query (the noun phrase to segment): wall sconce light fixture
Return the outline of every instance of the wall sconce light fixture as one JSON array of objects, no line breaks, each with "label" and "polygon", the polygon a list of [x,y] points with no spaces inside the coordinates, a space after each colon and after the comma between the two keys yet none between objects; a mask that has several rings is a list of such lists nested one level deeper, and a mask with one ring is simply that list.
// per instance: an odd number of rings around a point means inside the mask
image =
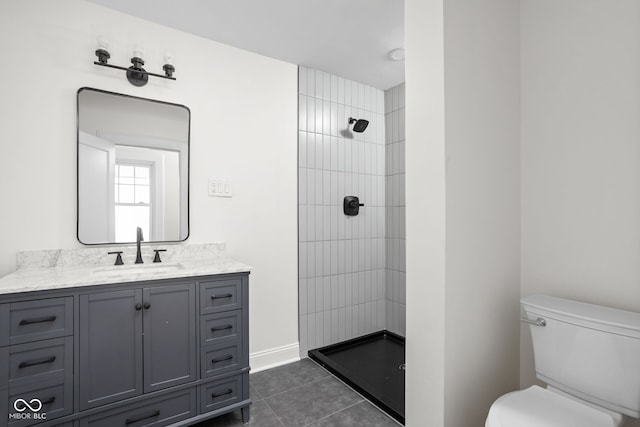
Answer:
[{"label": "wall sconce light fixture", "polygon": [[107,42],[103,39],[99,39],[98,44],[98,49],[94,52],[98,60],[93,63],[97,65],[126,71],[127,78],[131,84],[140,87],[146,85],[150,76],[173,80],[177,80],[173,75],[175,68],[171,63],[173,58],[168,54],[165,58],[166,62],[163,67],[165,74],[163,75],[149,72],[144,69],[144,61],[142,58],[142,51],[135,49],[131,60],[132,66],[128,68],[110,64],[108,62],[110,55]]}]

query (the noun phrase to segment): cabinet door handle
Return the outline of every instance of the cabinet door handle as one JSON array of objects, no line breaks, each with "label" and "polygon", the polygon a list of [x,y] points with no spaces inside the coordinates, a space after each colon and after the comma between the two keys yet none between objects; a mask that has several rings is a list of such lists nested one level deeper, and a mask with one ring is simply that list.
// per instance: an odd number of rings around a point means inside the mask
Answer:
[{"label": "cabinet door handle", "polygon": [[20,326],[37,323],[52,322],[56,320],[56,316],[46,316],[48,317],[43,317],[28,319],[21,320],[19,323]]},{"label": "cabinet door handle", "polygon": [[132,417],[125,420],[125,424],[127,425],[135,423],[146,419],[155,417],[159,415],[160,411],[156,409],[157,410],[155,410],[148,414],[144,414],[137,416]]},{"label": "cabinet door handle", "polygon": [[144,304],[144,308],[147,309],[149,309],[151,307],[150,303],[146,302]]},{"label": "cabinet door handle", "polygon": [[226,392],[218,393],[214,393],[210,396],[214,399],[218,397],[220,397],[228,394],[232,394],[233,392],[234,391],[230,388],[225,391]]},{"label": "cabinet door handle", "polygon": [[141,303],[137,303],[136,305],[135,303],[135,310],[137,310],[138,311],[142,309],[142,305]]},{"label": "cabinet door handle", "polygon": [[212,327],[211,330],[213,332],[230,329],[232,329],[233,326],[230,324],[227,325],[219,327]]},{"label": "cabinet door handle", "polygon": [[37,359],[33,359],[35,360],[21,362],[18,366],[19,369],[37,365],[51,363],[55,361],[56,360],[56,356],[50,356],[52,357],[48,357]]},{"label": "cabinet door handle", "polygon": [[219,299],[230,298],[234,295],[230,293],[227,294],[221,294],[219,295],[213,294],[211,297],[212,300]]},{"label": "cabinet door handle", "polygon": [[233,359],[233,356],[231,355],[227,355],[223,357],[218,359],[213,359],[211,360],[212,364],[218,363],[224,361]]}]

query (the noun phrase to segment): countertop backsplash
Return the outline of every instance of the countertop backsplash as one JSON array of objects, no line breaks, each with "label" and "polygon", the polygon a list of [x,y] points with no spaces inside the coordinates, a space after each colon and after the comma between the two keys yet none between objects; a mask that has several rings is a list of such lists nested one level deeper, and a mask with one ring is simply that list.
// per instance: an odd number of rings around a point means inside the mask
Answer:
[{"label": "countertop backsplash", "polygon": [[[52,268],[61,267],[72,268],[80,266],[106,266],[115,264],[116,255],[107,252],[122,251],[122,258],[125,265],[134,264],[136,257],[136,244],[132,245],[120,245],[66,249],[20,251],[17,255],[17,269],[44,268]],[[226,245],[223,241],[216,243],[190,244],[163,244],[142,245],[141,250],[144,263],[151,263],[155,257],[154,249],[166,249],[166,252],[160,252],[161,262],[176,262],[188,260],[213,259],[226,257]]]}]

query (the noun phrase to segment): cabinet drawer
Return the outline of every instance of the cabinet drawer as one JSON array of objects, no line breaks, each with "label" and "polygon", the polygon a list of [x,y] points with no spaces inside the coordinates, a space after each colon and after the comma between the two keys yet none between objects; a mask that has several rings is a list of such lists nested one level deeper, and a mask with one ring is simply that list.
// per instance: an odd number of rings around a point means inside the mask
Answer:
[{"label": "cabinet drawer", "polygon": [[244,367],[247,363],[243,363],[243,360],[240,342],[236,342],[223,347],[221,346],[203,348],[201,354],[201,377],[203,378],[216,376],[228,372]]},{"label": "cabinet drawer", "polygon": [[248,398],[249,381],[248,377],[248,373],[244,373],[226,377],[200,386],[200,409],[201,413],[212,411],[226,406],[240,402]]},{"label": "cabinet drawer", "polygon": [[195,387],[163,396],[105,411],[100,413],[80,419],[80,427],[129,427],[152,426],[165,426],[196,415],[196,394]]},{"label": "cabinet drawer", "polygon": [[206,346],[232,342],[240,339],[242,332],[242,310],[236,310],[231,312],[226,312],[201,316],[201,346]]},{"label": "cabinet drawer", "polygon": [[[73,337],[66,337],[23,344],[0,348],[0,362],[9,369],[0,374],[0,384],[5,384],[7,380],[10,388],[37,383],[52,377],[63,379],[72,375]],[[9,378],[1,378],[7,374]]]},{"label": "cabinet drawer", "polygon": [[0,305],[0,346],[16,344],[65,336],[73,334],[73,297],[63,297],[4,304]]},{"label": "cabinet drawer", "polygon": [[[21,427],[34,425],[45,420],[47,421],[73,413],[72,392],[72,386],[71,382],[60,383],[57,379],[51,380],[39,383],[37,388],[24,386],[11,389],[9,393],[8,404],[10,417],[8,423],[8,427]],[[23,419],[17,419],[21,417],[26,417]]]},{"label": "cabinet drawer", "polygon": [[235,278],[233,279],[221,280],[205,282],[200,282],[200,314],[207,314],[238,309],[242,307],[242,278]]}]

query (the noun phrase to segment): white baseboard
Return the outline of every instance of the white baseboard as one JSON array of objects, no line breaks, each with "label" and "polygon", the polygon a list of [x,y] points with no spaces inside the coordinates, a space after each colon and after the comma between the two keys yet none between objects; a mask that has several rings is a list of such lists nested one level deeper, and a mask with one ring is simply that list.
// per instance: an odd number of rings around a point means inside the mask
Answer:
[{"label": "white baseboard", "polygon": [[250,359],[251,373],[253,373],[293,362],[300,360],[299,353],[299,343],[295,341],[295,343],[283,346],[261,351],[250,354]]}]

